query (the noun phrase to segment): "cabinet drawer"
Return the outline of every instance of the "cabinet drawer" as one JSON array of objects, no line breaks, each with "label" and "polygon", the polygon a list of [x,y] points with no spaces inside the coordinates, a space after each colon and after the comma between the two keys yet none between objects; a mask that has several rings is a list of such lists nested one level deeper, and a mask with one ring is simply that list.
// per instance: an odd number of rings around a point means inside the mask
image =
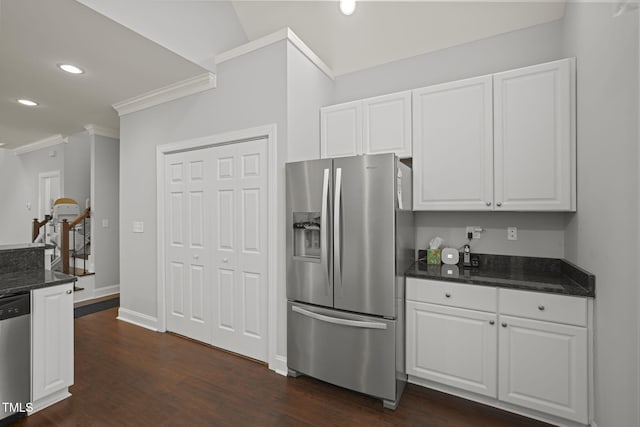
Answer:
[{"label": "cabinet drawer", "polygon": [[587,302],[586,298],[535,292],[521,291],[506,289],[499,289],[499,308],[500,314],[504,314],[521,317],[580,326],[587,326]]},{"label": "cabinet drawer", "polygon": [[407,278],[406,299],[416,301],[477,310],[495,312],[497,308],[496,288],[477,285],[470,285],[457,283],[423,279]]}]

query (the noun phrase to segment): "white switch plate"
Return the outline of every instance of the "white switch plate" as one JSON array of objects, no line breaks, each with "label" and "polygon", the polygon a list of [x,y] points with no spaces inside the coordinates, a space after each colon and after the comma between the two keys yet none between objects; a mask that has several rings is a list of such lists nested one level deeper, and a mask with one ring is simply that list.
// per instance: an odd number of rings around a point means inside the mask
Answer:
[{"label": "white switch plate", "polygon": [[107,219],[103,219],[102,222],[102,227],[104,228],[108,228],[109,226],[109,220]]},{"label": "white switch plate", "polygon": [[508,227],[507,230],[507,236],[508,240],[513,240],[513,241],[517,240],[517,227]]},{"label": "white switch plate", "polygon": [[144,231],[144,222],[140,221],[134,221],[133,224],[133,230],[131,230],[135,233],[143,233]]}]

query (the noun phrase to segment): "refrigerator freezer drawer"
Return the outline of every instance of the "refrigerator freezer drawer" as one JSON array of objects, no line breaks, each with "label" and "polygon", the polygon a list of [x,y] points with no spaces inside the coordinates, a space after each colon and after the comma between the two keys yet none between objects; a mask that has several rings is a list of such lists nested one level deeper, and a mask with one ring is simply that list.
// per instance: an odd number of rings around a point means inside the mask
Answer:
[{"label": "refrigerator freezer drawer", "polygon": [[288,352],[287,361],[290,369],[330,383],[390,401],[396,401],[396,321],[354,314],[297,303],[288,302],[288,335],[287,340]]}]

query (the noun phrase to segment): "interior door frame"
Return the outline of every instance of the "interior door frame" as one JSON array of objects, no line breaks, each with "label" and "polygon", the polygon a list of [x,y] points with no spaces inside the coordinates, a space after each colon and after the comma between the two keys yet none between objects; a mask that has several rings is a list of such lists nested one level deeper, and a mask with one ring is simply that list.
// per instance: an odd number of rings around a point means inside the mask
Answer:
[{"label": "interior door frame", "polygon": [[52,170],[54,171],[43,172],[38,174],[38,217],[41,221],[44,217],[44,207],[40,204],[42,204],[43,188],[43,179],[57,177],[59,185],[58,192],[60,196],[58,197],[63,197],[63,185],[61,171],[59,170]]},{"label": "interior door frame", "polygon": [[165,144],[158,146],[156,151],[157,199],[157,309],[158,316],[156,329],[160,332],[166,332],[166,307],[165,290],[166,286],[165,267],[165,247],[166,243],[165,222],[165,171],[164,164],[166,155],[186,151],[239,143],[262,139],[266,139],[268,158],[268,214],[267,223],[277,225],[268,227],[268,267],[267,276],[268,280],[267,293],[268,306],[267,311],[267,345],[268,365],[270,369],[286,376],[286,362],[283,370],[281,356],[277,356],[277,308],[278,282],[280,263],[277,256],[278,250],[278,236],[282,234],[282,225],[278,217],[277,146],[276,132],[278,127],[274,124],[251,128]]}]

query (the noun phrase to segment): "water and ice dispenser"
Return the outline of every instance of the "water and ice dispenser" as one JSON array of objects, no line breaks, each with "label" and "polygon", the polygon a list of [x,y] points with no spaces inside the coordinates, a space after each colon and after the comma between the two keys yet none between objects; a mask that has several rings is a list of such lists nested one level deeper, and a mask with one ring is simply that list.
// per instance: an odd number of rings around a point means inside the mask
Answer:
[{"label": "water and ice dispenser", "polygon": [[293,212],[293,235],[294,239],[293,252],[293,256],[307,259],[309,261],[319,260],[321,248],[320,237],[320,222],[321,216],[320,212]]}]

